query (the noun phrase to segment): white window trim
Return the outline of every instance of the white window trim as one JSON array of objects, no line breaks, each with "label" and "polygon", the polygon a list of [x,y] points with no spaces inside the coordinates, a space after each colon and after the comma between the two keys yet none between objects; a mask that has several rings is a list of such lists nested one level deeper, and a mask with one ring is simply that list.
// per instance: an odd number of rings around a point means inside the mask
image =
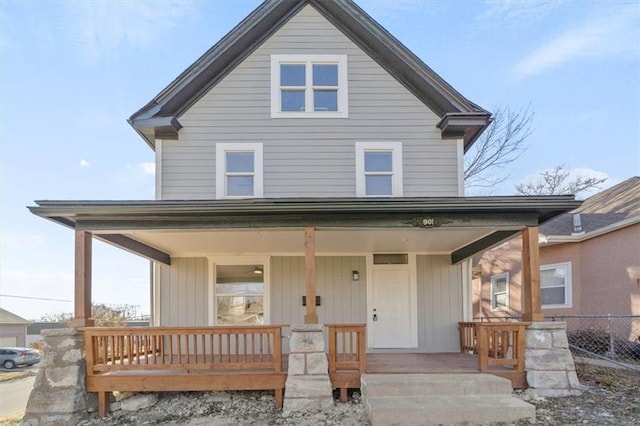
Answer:
[{"label": "white window trim", "polygon": [[[572,308],[572,273],[571,262],[563,262],[559,263],[542,265],[540,267],[540,271],[559,268],[560,267],[566,267],[565,294],[565,304],[553,304],[541,305],[541,308],[546,309],[553,309]],[[542,293],[542,286],[540,290]]]},{"label": "white window trim", "polygon": [[[208,322],[211,327],[217,325],[216,283],[217,279],[216,272],[216,265],[246,265],[263,264],[263,276],[264,292],[263,296],[264,324],[267,325],[271,323],[270,298],[270,256],[207,256],[209,264],[208,285],[209,289],[208,300]],[[241,327],[244,325],[236,325]]]},{"label": "white window trim", "polygon": [[[505,272],[500,274],[492,275],[490,284],[491,312],[505,311],[510,311],[510,284],[509,273]],[[506,291],[507,307],[494,307],[494,283],[498,280],[503,278],[506,280]]]},{"label": "white window trim", "polygon": [[[348,88],[347,55],[297,55],[289,54],[287,55],[271,55],[271,118],[348,118]],[[308,111],[301,112],[287,111],[281,111],[280,80],[280,64],[306,64],[306,78],[305,101],[306,106],[313,106],[312,64],[338,64],[338,111],[313,111],[313,107]]]},{"label": "white window trim", "polygon": [[[356,195],[359,197],[403,197],[402,142],[355,142],[356,169]],[[393,158],[392,161],[392,195],[366,195],[365,162],[365,151],[377,151],[392,151]]]},{"label": "white window trim", "polygon": [[[263,143],[216,143],[216,199],[232,199],[255,198],[263,198]],[[254,152],[254,194],[250,196],[226,196],[226,152]]]}]

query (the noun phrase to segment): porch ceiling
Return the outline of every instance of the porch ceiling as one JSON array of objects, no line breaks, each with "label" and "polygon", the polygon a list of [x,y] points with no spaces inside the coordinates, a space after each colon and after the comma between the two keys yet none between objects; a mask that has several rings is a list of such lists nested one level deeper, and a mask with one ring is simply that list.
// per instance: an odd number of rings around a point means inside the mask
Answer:
[{"label": "porch ceiling", "polygon": [[[304,229],[277,230],[202,230],[180,231],[140,231],[122,232],[122,234],[165,252],[172,257],[189,257],[209,255],[248,254],[304,254]],[[449,254],[457,249],[492,233],[496,228],[483,227],[466,229],[320,229],[316,230],[316,250],[317,254],[386,252],[421,252]],[[96,236],[100,237],[100,232],[96,232]]]}]

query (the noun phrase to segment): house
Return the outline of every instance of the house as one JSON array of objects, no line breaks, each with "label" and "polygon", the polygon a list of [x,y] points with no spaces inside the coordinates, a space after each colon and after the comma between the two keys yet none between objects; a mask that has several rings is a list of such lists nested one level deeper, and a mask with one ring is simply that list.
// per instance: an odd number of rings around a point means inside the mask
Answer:
[{"label": "house", "polygon": [[[471,256],[521,232],[528,243],[522,248],[529,265],[525,291],[532,295],[524,317],[531,321],[542,319],[537,301],[537,225],[580,205],[570,196],[528,197],[464,197],[463,155],[490,123],[492,114],[465,98],[356,5],[349,0],[267,0],[128,120],[156,156],[156,200],[133,201],[37,201],[30,211],[72,229],[76,237],[75,327],[84,327],[95,343],[88,356],[118,340],[100,340],[91,327],[91,242],[94,237],[153,261],[152,326],[139,341],[157,351],[154,327],[173,327],[179,335],[185,326],[222,330],[219,326],[253,327],[291,325],[292,332],[313,330],[295,325],[333,324],[328,331],[329,351],[346,351],[348,344],[331,333],[355,333],[358,340],[354,363],[348,368],[364,369],[364,354],[412,354],[460,352],[459,322],[472,320]],[[172,341],[171,347],[200,351],[225,345],[202,334]],[[282,352],[294,359],[294,337],[283,341]],[[330,356],[329,369],[336,368],[336,359]]]},{"label": "house", "polygon": [[29,321],[0,307],[0,347],[26,347],[26,342],[27,328]]},{"label": "house", "polygon": [[[640,315],[640,177],[635,176],[586,199],[581,206],[546,223],[540,227],[540,262],[542,309],[546,316],[589,315]],[[509,315],[519,315],[521,311],[521,238],[515,237],[503,245],[490,250],[477,257],[476,276],[474,280],[474,317],[487,317]]]},{"label": "house", "polygon": [[26,343],[29,347],[34,344],[38,345],[38,344],[45,343],[41,334],[42,330],[59,329],[65,328],[67,326],[63,323],[51,322],[47,322],[35,321],[30,323],[27,327]]}]

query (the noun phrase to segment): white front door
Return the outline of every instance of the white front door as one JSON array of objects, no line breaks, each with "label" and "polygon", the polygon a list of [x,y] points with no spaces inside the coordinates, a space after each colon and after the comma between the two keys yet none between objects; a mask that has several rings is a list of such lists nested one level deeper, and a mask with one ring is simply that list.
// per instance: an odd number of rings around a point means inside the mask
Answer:
[{"label": "white front door", "polygon": [[368,322],[371,335],[371,346],[375,348],[405,348],[412,347],[412,337],[413,331],[411,298],[412,290],[410,269],[405,265],[386,265],[382,267],[373,266],[371,285],[371,304],[368,308],[369,316]]}]

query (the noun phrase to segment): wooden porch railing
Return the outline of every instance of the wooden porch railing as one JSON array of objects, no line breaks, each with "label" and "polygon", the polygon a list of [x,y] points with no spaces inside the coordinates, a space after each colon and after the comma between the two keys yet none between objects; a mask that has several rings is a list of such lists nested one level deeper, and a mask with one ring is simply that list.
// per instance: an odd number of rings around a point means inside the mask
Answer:
[{"label": "wooden porch railing", "polygon": [[108,405],[108,393],[114,391],[176,391],[199,390],[260,390],[275,389],[276,405],[282,407],[282,393],[287,373],[282,371],[282,334],[280,325],[267,326],[219,327],[162,327],[84,328],[87,365],[87,390],[98,393],[100,414],[105,415]]},{"label": "wooden porch railing", "polygon": [[477,353],[477,322],[459,322],[458,324],[460,340],[460,346],[461,352],[466,353]]},{"label": "wooden porch railing", "polygon": [[365,373],[366,365],[366,357],[365,324],[353,324],[349,325],[341,324],[328,324],[329,352],[328,359],[329,369],[329,373],[333,387],[340,389],[340,398],[342,402],[347,402],[347,388],[360,388],[360,376]]},{"label": "wooden porch railing", "polygon": [[494,323],[468,322],[460,322],[459,326],[461,351],[474,353],[478,355],[479,370],[502,376],[511,380],[515,388],[526,388],[525,363],[525,335],[526,329],[530,323],[526,322],[498,322]]}]

